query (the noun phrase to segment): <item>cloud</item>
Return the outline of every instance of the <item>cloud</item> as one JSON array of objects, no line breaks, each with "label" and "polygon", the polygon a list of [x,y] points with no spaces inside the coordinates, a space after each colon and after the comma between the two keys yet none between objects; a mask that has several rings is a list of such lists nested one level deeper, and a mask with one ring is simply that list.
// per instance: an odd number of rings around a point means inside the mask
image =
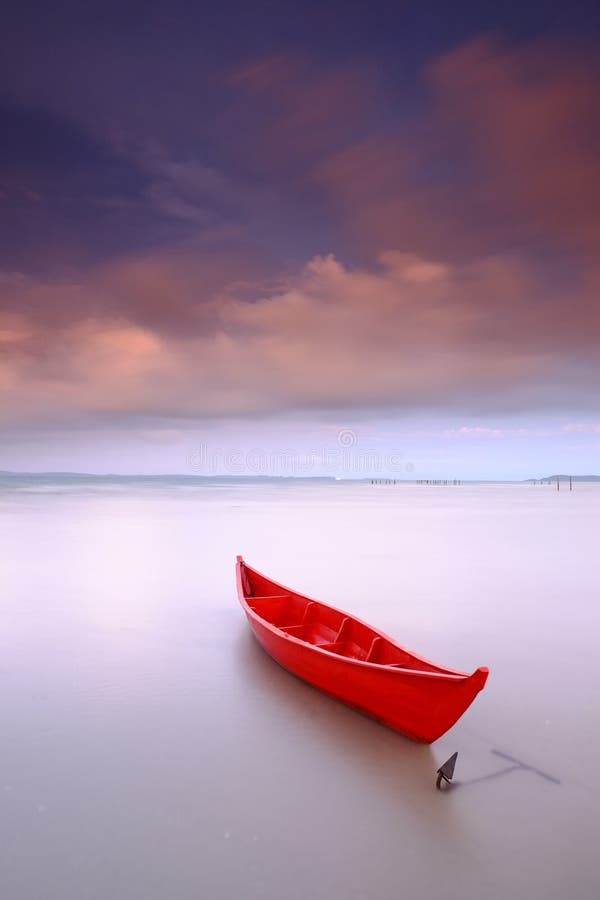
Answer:
[{"label": "cloud", "polygon": [[525,47],[506,48],[490,39],[479,38],[446,55],[429,68],[428,77],[436,102],[438,115],[453,135],[469,139],[483,179],[493,176],[492,196],[502,216],[508,214],[522,225],[520,232],[524,238],[544,235],[585,247],[597,247],[600,240],[598,160],[600,156],[600,136],[597,98],[600,87],[600,68],[596,58],[568,51],[549,40],[539,41]]},{"label": "cloud", "polygon": [[[287,50],[216,70],[198,87],[197,104],[162,110],[154,135],[155,99],[149,89],[138,120],[128,97],[120,109],[113,84],[103,97],[101,116],[76,85],[75,126],[65,111],[40,114],[12,107],[5,112],[18,138],[0,159],[10,184],[1,186],[2,205],[13,213],[14,227],[5,245],[6,271],[0,273],[0,417],[6,422],[82,420],[86,417],[149,417],[148,434],[169,433],[169,419],[258,415],[294,410],[457,409],[468,423],[474,410],[568,409],[572,422],[593,420],[599,376],[600,292],[597,63],[544,40],[512,48],[488,37],[469,41],[429,63],[421,73],[422,102],[409,106],[403,86],[393,80],[385,84],[368,60],[352,65]],[[177,67],[177,83],[192,84],[192,56]],[[19,157],[22,144],[34,156],[39,136],[42,162]],[[90,109],[104,137],[90,138]],[[56,264],[41,276],[38,255]]]},{"label": "cloud", "polygon": [[275,180],[288,179],[303,180],[304,174],[317,160],[356,139],[357,135],[368,132],[384,103],[383,94],[374,66],[366,62],[350,64],[319,64],[306,53],[288,50],[259,58],[234,69],[228,79],[233,95],[231,104],[220,118],[218,128],[225,133],[243,134],[244,168],[251,167],[254,172]]},{"label": "cloud", "polygon": [[365,137],[318,161],[312,179],[329,194],[332,208],[356,240],[376,247],[399,245],[424,255],[471,258],[492,252],[513,252],[516,246],[533,253],[552,247],[555,252],[592,256],[600,246],[600,176],[600,121],[597,98],[600,88],[600,67],[593,56],[568,51],[547,39],[517,47],[507,47],[498,40],[484,36],[468,42],[432,62],[422,73],[427,100],[410,119],[398,120],[393,127]]},{"label": "cloud", "polygon": [[461,427],[444,431],[443,436],[453,438],[473,438],[494,439],[504,437],[506,432],[502,429],[492,428],[485,426],[461,426]]},{"label": "cloud", "polygon": [[202,229],[239,215],[256,198],[257,192],[248,185],[242,185],[234,182],[218,169],[192,157],[181,159],[173,158],[157,141],[147,142],[139,154],[139,164],[150,181],[144,189],[144,195],[151,205],[166,216],[184,221]]},{"label": "cloud", "polygon": [[585,422],[587,423],[569,423],[563,427],[563,432],[570,434],[600,434],[600,423]]},{"label": "cloud", "polygon": [[65,299],[72,292],[71,309],[82,292],[101,299],[109,289],[114,293],[114,314],[91,315],[90,304],[80,317],[43,318],[16,311],[6,312],[0,321],[4,421],[59,420],[84,416],[224,417],[298,410],[389,409],[517,410],[596,403],[593,386],[599,377],[598,323],[586,318],[583,297],[564,333],[552,316],[539,318],[540,286],[522,261],[502,257],[454,266],[390,250],[374,268],[349,268],[331,255],[311,259],[301,272],[265,292],[256,282],[252,299],[235,283],[185,304],[185,327],[174,328],[164,319],[150,316],[132,317],[145,303],[169,310],[169,289],[173,298],[171,315],[179,319],[178,293],[194,284],[194,273],[185,259],[122,262],[116,271],[110,267],[96,270],[94,282],[84,285],[15,285],[31,298],[39,291],[49,307],[64,309]]}]

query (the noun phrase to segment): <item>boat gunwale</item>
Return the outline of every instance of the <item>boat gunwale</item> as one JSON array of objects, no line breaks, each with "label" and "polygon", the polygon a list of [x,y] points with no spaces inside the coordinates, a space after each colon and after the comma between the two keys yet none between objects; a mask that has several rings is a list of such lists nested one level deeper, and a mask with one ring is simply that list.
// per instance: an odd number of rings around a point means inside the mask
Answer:
[{"label": "boat gunwale", "polygon": [[[441,666],[425,658],[400,644],[390,636],[352,614],[331,605],[307,596],[285,586],[246,564],[241,555],[236,557],[236,580],[239,599],[247,615],[276,636],[286,641],[292,641],[301,646],[326,655],[331,659],[336,659],[346,664],[363,667],[382,672],[398,673],[399,676],[418,676],[422,678],[442,679],[452,682],[466,681],[483,671],[488,672],[487,667],[478,667],[471,674]],[[284,631],[258,614],[249,604],[242,582],[242,565],[247,568],[286,593],[299,597],[308,602],[317,603],[348,617],[362,626],[374,632],[376,636],[388,641],[396,648],[425,664],[443,671],[433,671],[407,668],[392,664],[387,664],[345,656],[297,637]]]}]

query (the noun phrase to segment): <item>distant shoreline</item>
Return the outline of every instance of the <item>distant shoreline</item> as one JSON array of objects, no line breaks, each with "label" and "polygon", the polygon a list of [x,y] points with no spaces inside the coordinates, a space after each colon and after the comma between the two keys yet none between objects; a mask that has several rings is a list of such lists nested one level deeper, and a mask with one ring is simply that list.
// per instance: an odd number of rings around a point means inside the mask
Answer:
[{"label": "distant shoreline", "polygon": [[545,476],[541,478],[534,478],[526,479],[526,483],[536,483],[540,482],[545,483],[556,483],[557,480],[567,482],[600,482],[600,476],[596,475],[575,475],[556,474],[549,476]]},{"label": "distant shoreline", "polygon": [[523,479],[446,479],[440,478],[422,479],[402,479],[389,475],[364,476],[355,478],[323,475],[256,475],[240,474],[236,475],[222,474],[203,475],[199,474],[138,474],[70,472],[26,472],[0,471],[0,481],[16,482],[21,481],[36,482],[115,482],[136,484],[149,483],[159,484],[167,482],[185,484],[232,483],[255,483],[308,482],[333,484],[342,483],[408,484],[427,483],[431,485],[450,486],[473,484],[553,484],[557,482],[592,483],[600,483],[600,475],[567,475],[561,474]]}]

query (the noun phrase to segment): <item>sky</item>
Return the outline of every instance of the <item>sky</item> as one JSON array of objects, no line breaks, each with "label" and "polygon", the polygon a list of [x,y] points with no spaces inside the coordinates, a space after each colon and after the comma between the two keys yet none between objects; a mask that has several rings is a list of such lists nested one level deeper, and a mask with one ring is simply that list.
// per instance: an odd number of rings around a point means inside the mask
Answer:
[{"label": "sky", "polygon": [[414,478],[528,478],[559,472],[600,473],[600,16],[594,3],[370,2],[185,2],[23,3],[4,12],[0,45],[0,470],[222,474],[288,474]]}]

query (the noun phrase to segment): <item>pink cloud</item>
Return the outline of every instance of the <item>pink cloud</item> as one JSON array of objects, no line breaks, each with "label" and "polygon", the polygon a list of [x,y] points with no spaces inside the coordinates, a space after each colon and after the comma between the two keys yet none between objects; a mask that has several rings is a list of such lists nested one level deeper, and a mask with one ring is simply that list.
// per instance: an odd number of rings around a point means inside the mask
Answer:
[{"label": "pink cloud", "polygon": [[[232,288],[198,299],[198,309],[185,329],[167,328],[157,321],[137,322],[125,316],[85,314],[74,320],[48,320],[22,313],[5,314],[0,322],[3,351],[0,382],[5,387],[2,414],[4,421],[86,415],[223,416],[273,412],[278,410],[385,406],[398,409],[512,405],[518,408],[581,396],[590,378],[598,378],[597,336],[583,319],[568,332],[558,353],[553,321],[536,321],[536,303],[540,288],[531,272],[507,258],[453,266],[397,251],[384,254],[378,268],[348,268],[332,256],[316,257],[279,289],[257,294],[251,302]],[[114,268],[98,269],[84,290],[99,298],[110,288],[125,301],[133,283],[137,294],[135,308],[154,301],[157,284],[166,287],[175,263],[155,261],[139,273],[140,261],[121,262],[116,279]],[[177,257],[178,276],[171,288],[175,296],[181,285],[194,283],[181,255]],[[38,286],[47,301],[61,302],[63,286]],[[505,309],[501,306],[508,290],[514,295]],[[35,284],[27,285],[30,297],[35,295]]]},{"label": "pink cloud", "polygon": [[233,94],[231,106],[224,110],[217,127],[230,140],[230,133],[243,131],[244,163],[271,176],[289,172],[295,180],[301,179],[303,172],[324,154],[330,153],[369,128],[372,117],[384,102],[375,68],[365,63],[323,67],[300,51],[287,51],[259,59],[232,72],[229,81]]},{"label": "pink cloud", "polygon": [[520,230],[524,237],[546,234],[584,246],[597,246],[600,237],[598,161],[600,157],[599,113],[597,100],[600,89],[600,67],[595,59],[567,51],[548,41],[540,41],[528,46],[508,49],[489,39],[479,39],[464,45],[436,62],[428,71],[428,80],[435,98],[437,116],[453,137],[464,138],[472,142],[484,178],[492,176],[490,196],[501,215],[508,215],[522,226]]},{"label": "pink cloud", "polygon": [[429,93],[429,108],[393,130],[356,141],[318,161],[313,170],[312,178],[329,196],[331,205],[357,242],[375,249],[402,246],[416,253],[438,257],[472,257],[537,241],[557,242],[577,253],[596,253],[600,240],[600,121],[597,99],[600,89],[600,67],[592,57],[566,52],[546,40],[509,50],[488,37],[467,43],[433,62],[422,75]]}]

